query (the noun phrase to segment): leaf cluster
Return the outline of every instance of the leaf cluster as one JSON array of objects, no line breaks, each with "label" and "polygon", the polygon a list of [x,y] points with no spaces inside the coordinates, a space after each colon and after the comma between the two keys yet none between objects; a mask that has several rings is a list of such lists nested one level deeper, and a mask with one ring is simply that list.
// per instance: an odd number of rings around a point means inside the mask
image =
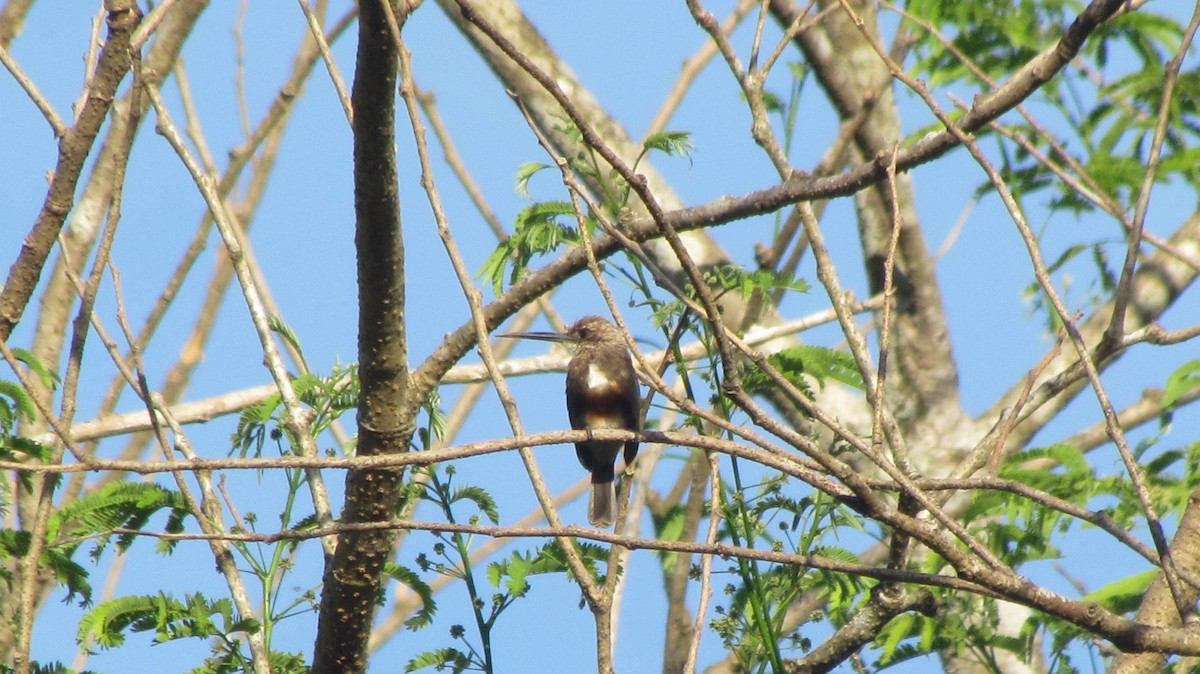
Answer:
[{"label": "leaf cluster", "polygon": [[[312,411],[311,432],[315,438],[344,413],[357,407],[359,396],[360,386],[356,364],[335,366],[329,375],[323,376],[307,373],[292,379],[292,387],[298,399]],[[268,440],[279,444],[281,454],[291,453],[295,443],[291,437],[284,446],[283,441],[288,432],[283,417],[284,410],[281,394],[275,393],[258,403],[244,409],[240,415],[232,439],[232,451],[243,457],[250,455],[261,457],[265,445]]]},{"label": "leaf cluster", "polygon": [[[848,352],[815,345],[795,345],[766,356],[767,362],[796,388],[811,397],[810,381],[816,381],[822,388],[827,381],[834,381],[860,391],[865,390],[865,384],[852,355]],[[752,396],[776,387],[774,380],[760,369],[748,365],[743,367],[742,378],[743,388]]]}]

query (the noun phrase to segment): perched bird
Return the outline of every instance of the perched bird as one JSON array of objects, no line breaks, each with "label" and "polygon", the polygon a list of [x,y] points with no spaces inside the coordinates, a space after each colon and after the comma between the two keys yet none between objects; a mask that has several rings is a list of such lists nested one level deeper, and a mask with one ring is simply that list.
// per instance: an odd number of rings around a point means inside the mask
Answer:
[{"label": "perched bird", "polygon": [[[566,384],[566,402],[571,427],[576,430],[619,429],[640,430],[640,390],[630,356],[619,329],[599,316],[584,316],[563,333],[551,332],[530,332],[508,333],[499,336],[572,343],[577,347],[568,365]],[[578,460],[591,474],[591,487],[587,517],[593,526],[610,527],[615,521],[616,503],[614,468],[616,458],[623,446],[626,465],[632,464],[638,450],[638,441],[603,441],[589,440],[575,443]]]}]

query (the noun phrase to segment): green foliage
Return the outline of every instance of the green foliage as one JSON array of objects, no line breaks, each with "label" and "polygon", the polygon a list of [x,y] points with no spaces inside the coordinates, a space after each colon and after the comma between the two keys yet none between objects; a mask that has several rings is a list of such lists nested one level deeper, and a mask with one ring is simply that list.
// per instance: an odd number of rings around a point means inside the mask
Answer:
[{"label": "green foliage", "polygon": [[787,274],[764,269],[746,270],[734,264],[725,264],[712,267],[705,272],[705,279],[711,287],[719,288],[726,292],[739,292],[743,298],[749,298],[756,294],[768,300],[774,290],[787,290],[806,293],[811,287],[804,279],[795,278]]},{"label": "green foliage", "polygon": [[536,162],[530,162],[518,166],[515,184],[515,191],[521,196],[528,199],[532,199],[529,189],[529,182],[533,176],[545,169],[554,168],[550,165]]},{"label": "green foliage", "polygon": [[1118,580],[1085,595],[1084,599],[1095,602],[1118,613],[1129,613],[1136,610],[1143,599],[1151,583],[1159,574],[1158,570],[1153,569]]},{"label": "green foliage", "polygon": [[[29,438],[17,435],[0,435],[0,460],[13,461],[33,460],[44,464],[51,459],[52,453],[50,448]],[[24,481],[28,481],[29,473],[22,473],[17,476]]]},{"label": "green foliage", "polygon": [[156,595],[139,595],[120,597],[98,605],[86,614],[80,623],[76,638],[79,644],[93,643],[104,649],[116,647],[124,643],[127,633],[154,632],[154,643],[161,643],[177,639],[194,638],[209,639],[218,636],[217,643],[228,649],[238,649],[238,634],[256,633],[261,626],[256,620],[235,615],[231,601],[227,599],[210,600],[199,593],[188,595],[182,601],[164,593]]},{"label": "green foliage", "polygon": [[[474,634],[462,625],[452,625],[450,635],[457,646],[431,649],[420,654],[407,664],[405,671],[414,671],[428,667],[456,671],[475,670],[487,672],[497,671],[492,655],[493,632],[501,615],[531,590],[530,580],[533,576],[562,573],[571,576],[563,551],[557,541],[551,541],[530,552],[513,551],[506,558],[488,564],[484,574],[493,591],[488,598],[484,593],[481,581],[471,557],[472,536],[463,532],[433,532],[437,541],[432,547],[432,554],[419,554],[415,562],[422,572],[435,574],[463,582],[474,619]],[[487,492],[474,485],[455,485],[457,471],[451,465],[442,469],[435,465],[416,468],[421,499],[436,506],[451,525],[460,520],[462,505],[470,506],[469,524],[476,524],[482,516],[495,525],[499,521],[495,502]],[[416,629],[430,626],[436,610],[430,586],[409,569],[391,564],[387,570],[389,575],[410,587],[421,597],[423,608],[405,623],[406,628]],[[594,544],[580,543],[576,545],[589,571],[595,576],[598,563],[608,557],[608,548]]]},{"label": "green foliage", "polygon": [[[514,551],[504,560],[489,564],[487,568],[487,577],[492,586],[500,590],[507,596],[515,598],[524,596],[530,590],[529,577],[540,575],[563,573],[569,578],[573,577],[564,552],[557,541],[551,541],[531,552]],[[598,562],[607,561],[608,551],[604,546],[580,542],[577,547],[586,564],[594,573]],[[601,576],[598,581],[604,582]]]},{"label": "green foliage", "polygon": [[[1063,271],[1085,253],[1090,254],[1090,274],[1085,275],[1089,280],[1087,285],[1082,289],[1083,297],[1072,297],[1072,275],[1064,273],[1062,277],[1063,290],[1061,294],[1069,309],[1073,304],[1091,310],[1108,300],[1118,283],[1118,272],[1111,268],[1104,242],[1074,244],[1068,247],[1047,267],[1047,272],[1051,277]],[[1035,279],[1023,289],[1022,295],[1034,314],[1043,313],[1047,331],[1053,335],[1061,326],[1061,321],[1040,284]]]},{"label": "green foliage", "polygon": [[[762,90],[763,105],[767,112],[779,117],[782,129],[783,147],[785,152],[790,153],[797,135],[797,120],[799,119],[801,96],[808,79],[810,71],[807,63],[801,62],[788,62],[787,67],[791,76],[787,97],[778,95],[766,90]],[[774,234],[778,236],[778,229],[783,214],[777,213],[775,222],[776,228]]]},{"label": "green foliage", "polygon": [[[1192,493],[1200,486],[1200,440],[1183,446],[1161,449],[1152,457],[1143,463],[1143,469],[1150,484],[1152,498],[1163,509],[1181,514],[1187,506]],[[1123,517],[1122,522],[1135,520],[1141,516],[1140,511],[1132,504],[1126,508],[1123,504],[1108,511],[1115,517]],[[1148,444],[1138,449],[1148,448]]]},{"label": "green foliage", "polygon": [[[259,581],[257,602],[261,612],[261,623],[255,623],[255,630],[261,633],[274,672],[306,672],[308,668],[302,654],[284,653],[270,650],[272,638],[279,623],[295,616],[316,611],[318,586],[316,582],[306,589],[295,587],[286,582],[304,541],[296,538],[283,538],[272,543],[232,540],[231,545],[246,572]],[[360,389],[357,366],[337,364],[327,376],[306,373],[292,380],[293,390],[308,414],[308,431],[316,440],[347,411],[357,408]],[[296,454],[299,441],[289,429],[281,397],[277,394],[243,411],[231,440],[231,453],[261,456],[268,443],[273,444],[280,456]],[[292,468],[281,468],[262,474],[283,479],[285,491],[277,518],[279,529],[304,531],[316,528],[319,523],[314,513],[296,513],[297,501],[307,482],[308,471]],[[214,648],[215,655],[194,671],[201,674],[244,671],[250,666],[235,644]],[[299,351],[299,339],[282,321],[272,321],[272,329]],[[235,531],[257,531],[258,515],[252,511],[240,515]],[[347,447],[326,451],[331,455],[354,449]],[[389,568],[396,578],[404,578],[403,571]],[[220,629],[209,635],[223,639]]]},{"label": "green foliage", "polygon": [[407,663],[404,672],[414,672],[429,667],[435,667],[439,672],[448,669],[455,674],[458,674],[469,669],[474,669],[472,659],[468,654],[453,648],[442,648],[422,653]]},{"label": "green foliage", "polygon": [[[499,296],[507,285],[515,284],[522,278],[535,258],[557,252],[565,246],[575,246],[580,244],[579,220],[582,216],[589,232],[596,229],[594,214],[579,214],[571,201],[549,200],[534,202],[519,213],[515,219],[513,233],[502,241],[483,264],[476,276],[490,283],[495,294]],[[615,218],[629,201],[630,188],[618,173],[602,167],[602,161],[592,150],[584,150],[567,160],[568,168],[589,184],[597,186],[601,197],[601,207],[610,218]],[[694,149],[689,132],[661,131],[648,137],[633,164],[634,170],[650,152],[660,152],[670,156],[689,156]],[[530,198],[529,183],[533,176],[552,166],[539,162],[529,162],[518,167],[514,189],[523,197]],[[561,119],[555,130],[582,146],[582,135],[577,127],[567,119]]]},{"label": "green foliage", "polygon": [[[931,23],[945,35],[959,52],[966,53],[979,68],[991,75],[1010,74],[1035,55],[1038,50],[1059,39],[1070,3],[1063,0],[1036,3],[1029,0],[982,0],[978,2],[963,3],[952,0],[915,0],[905,5],[908,12]],[[979,82],[975,76],[938,37],[930,34],[919,26],[913,26],[916,42],[913,50],[916,60],[912,70],[929,79],[931,85],[939,86],[958,81]]]},{"label": "green foliage", "polygon": [[[51,454],[50,449],[31,439],[16,434],[17,425],[21,420],[33,422],[37,417],[37,408],[31,396],[19,382],[0,380],[0,460],[15,461],[32,459],[41,462],[48,461]],[[30,352],[24,349],[14,348],[13,353],[17,360],[26,364],[28,369],[45,388],[53,390],[58,379]],[[9,500],[7,480],[0,483],[0,514],[2,514]],[[18,478],[28,486],[28,474],[18,474]]]},{"label": "green foliage", "polygon": [[1015,638],[999,632],[1000,617],[995,600],[931,587],[939,607],[937,616],[908,613],[893,619],[880,633],[874,644],[880,648],[880,657],[874,665],[874,671],[882,671],[914,659],[933,656],[952,657],[977,666],[981,672],[1003,672],[996,656],[1002,652],[1010,654],[1020,661],[1027,662],[1038,655],[1039,644],[1034,638],[1035,632],[1028,624]]},{"label": "green foliage", "polygon": [[[324,377],[311,374],[301,375],[292,381],[293,390],[300,402],[308,406],[313,414],[310,425],[313,436],[318,436],[344,413],[357,407],[360,387],[356,365],[335,365],[330,374]],[[240,415],[232,440],[233,450],[243,457],[251,454],[261,458],[266,441],[271,440],[279,445],[281,454],[291,453],[294,442],[288,437],[288,446],[284,447],[282,442],[288,434],[282,416],[285,412],[281,397],[277,392],[259,403],[245,408]]]},{"label": "green foliage", "polygon": [[[1108,64],[1110,52],[1120,53],[1123,64],[1133,65],[1126,74],[1106,83],[1100,88],[1097,102],[1082,119],[1082,134],[1089,145],[1088,169],[1107,193],[1123,196],[1137,191],[1145,177],[1144,164],[1161,104],[1164,82],[1161,64],[1178,50],[1182,35],[1182,25],[1152,12],[1140,11],[1118,16],[1102,27],[1088,44],[1100,67]],[[1200,172],[1197,168],[1198,151],[1194,146],[1195,137],[1200,130],[1200,118],[1193,103],[1200,94],[1200,72],[1182,71],[1176,83],[1177,90],[1167,111],[1168,121],[1158,179],[1162,183],[1177,175],[1196,187]]]},{"label": "green foliage", "polygon": [[19,383],[0,379],[0,434],[7,436],[13,433],[19,419],[23,418],[29,421],[34,420],[38,414],[33,400]]},{"label": "green foliage", "polygon": [[[53,514],[47,524],[46,541],[38,564],[54,573],[55,578],[67,591],[66,601],[72,601],[78,596],[81,605],[89,605],[93,599],[88,570],[73,559],[75,553],[84,541],[95,541],[89,556],[96,560],[110,542],[115,529],[127,529],[116,537],[116,550],[123,552],[131,546],[137,531],[142,529],[153,515],[162,510],[169,511],[165,529],[172,532],[181,531],[188,512],[186,505],[180,494],[154,484],[117,482],[109,484],[98,491],[84,495],[65,505]],[[31,534],[27,531],[0,529],[0,560],[24,557],[31,548]],[[0,570],[0,579],[10,585],[13,579],[8,572]],[[160,551],[170,550],[165,544],[160,544]]]},{"label": "green foliage", "polygon": [[54,390],[59,380],[57,376],[31,352],[25,349],[19,348],[13,348],[12,350],[16,360],[23,363],[28,367],[30,372],[34,374],[42,386],[50,390]]},{"label": "green foliage", "polygon": [[[31,674],[97,674],[92,670],[81,670],[77,672],[59,662],[53,662],[42,664],[35,661],[31,663]],[[13,674],[16,670],[7,665],[0,663],[0,674]]]},{"label": "green foliage", "polygon": [[299,337],[291,327],[284,320],[281,316],[275,315],[271,315],[268,319],[268,326],[272,332],[278,333],[299,357],[302,367],[306,372],[308,369],[307,364],[304,360]]},{"label": "green foliage", "polygon": [[[679,541],[683,532],[684,522],[686,515],[686,511],[682,504],[676,504],[661,516],[655,516],[653,521],[656,539],[664,541]],[[653,553],[659,558],[661,567],[666,574],[672,573],[681,553],[664,550],[657,550]]]},{"label": "green foliage", "polygon": [[[576,540],[575,545],[587,571],[599,585],[603,585],[607,580],[607,573],[600,573],[599,564],[608,562],[609,548],[603,545]],[[547,568],[561,570],[565,573],[568,580],[574,579],[574,575],[566,561],[566,554],[555,540],[538,549],[538,558],[544,558],[545,567],[535,565],[536,568]],[[617,566],[612,572],[621,573],[622,569]]]},{"label": "green foliage", "polygon": [[1166,411],[1172,409],[1182,397],[1196,390],[1200,385],[1200,360],[1192,360],[1182,365],[1170,374],[1167,380],[1163,393],[1162,406]]},{"label": "green foliage", "polygon": [[936,628],[930,629],[936,622],[928,617],[914,613],[905,613],[890,621],[880,632],[873,645],[879,649],[880,653],[874,667],[879,671],[950,648],[963,626],[957,622],[943,629]]},{"label": "green foliage", "polygon": [[[880,637],[897,643],[896,630],[908,629],[902,639],[912,639],[934,630],[939,640],[949,637],[949,642],[922,638],[914,651],[898,650],[883,662],[888,665],[914,653],[958,649],[964,656],[989,666],[995,650],[1005,650],[1025,659],[1032,657],[1039,641],[1036,637],[1043,633],[1052,657],[1049,666],[1052,672],[1077,672],[1068,651],[1083,647],[1095,658],[1101,657],[1091,633],[1077,626],[1037,612],[1030,617],[1018,640],[994,633],[988,619],[973,620],[965,627],[952,621],[912,618],[894,622]],[[1145,516],[1124,471],[1100,476],[1077,448],[1062,444],[1029,450],[1009,458],[1001,467],[999,477],[1023,483],[1081,507],[1096,509],[1096,500],[1106,504],[1104,513],[1119,527],[1131,530],[1144,525]],[[963,518],[970,530],[1015,569],[1029,561],[1058,557],[1057,543],[1067,531],[1080,525],[1073,518],[1026,497],[999,490],[975,492]],[[1158,449],[1156,437],[1138,446],[1135,453],[1150,484],[1152,497],[1163,517],[1169,512],[1182,513],[1200,480],[1200,442],[1181,448]],[[1128,615],[1137,609],[1156,574],[1155,568],[1113,581],[1081,597],[1116,613]],[[938,589],[941,614],[951,610],[965,615],[985,616],[994,610],[991,600]],[[925,571],[938,571],[940,560],[929,559]]]},{"label": "green foliage", "polygon": [[[424,571],[463,581],[469,597],[471,611],[474,616],[479,646],[478,650],[467,637],[467,631],[459,625],[451,629],[452,638],[463,643],[467,650],[462,652],[454,648],[436,649],[422,653],[408,663],[406,671],[413,671],[429,666],[452,667],[454,671],[462,671],[468,668],[486,672],[495,672],[491,648],[492,630],[497,619],[518,595],[499,593],[492,596],[490,604],[484,599],[477,583],[470,552],[472,536],[455,531],[451,532],[433,532],[438,542],[433,545],[433,559],[423,553],[417,556],[417,565]],[[451,465],[440,472],[437,465],[418,467],[414,472],[425,480],[415,480],[424,487],[421,498],[439,508],[450,524],[457,524],[455,506],[464,502],[474,505],[475,511],[468,518],[469,523],[476,524],[481,514],[494,524],[498,522],[498,512],[494,500],[481,488],[471,485],[456,486],[454,482],[457,470]]]},{"label": "green foliage", "polygon": [[447,514],[451,522],[455,521],[452,511],[455,503],[466,502],[473,503],[479,513],[470,517],[471,524],[477,522],[479,514],[483,514],[494,525],[499,521],[496,503],[486,491],[475,485],[454,486],[454,481],[457,471],[453,465],[447,466],[443,471],[445,479],[439,474],[437,465],[418,467],[414,472],[428,479],[421,483],[425,490],[424,499],[436,505]]},{"label": "green foliage", "polygon": [[[790,627],[785,623],[788,610],[802,593],[817,590],[826,595],[828,616],[836,623],[844,622],[867,588],[860,578],[808,569],[797,565],[766,564],[752,560],[736,559],[726,572],[741,582],[727,584],[724,589],[728,601],[713,607],[718,616],[710,624],[737,659],[743,670],[749,672],[781,671],[785,649],[808,650],[811,641],[802,634],[803,623]],[[786,494],[787,479],[782,474],[767,478],[752,490],[742,485],[738,461],[733,459],[733,488],[724,485],[722,503],[724,519],[723,535],[733,544],[755,547],[761,544],[772,550],[795,552],[854,562],[859,561],[852,552],[824,542],[844,526],[859,526],[839,503],[819,493],[797,499]]]},{"label": "green foliage", "polygon": [[651,151],[661,152],[668,156],[682,156],[691,158],[691,154],[695,149],[690,132],[678,131],[661,131],[648,137],[643,144],[643,149],[638,161]]},{"label": "green foliage", "polygon": [[522,278],[532,260],[536,257],[557,251],[563,245],[578,245],[579,234],[575,227],[561,223],[560,218],[574,219],[576,215],[574,207],[570,202],[549,201],[535,203],[522,210],[517,217],[513,234],[503,240],[484,263],[476,277],[490,282],[496,295],[501,295],[506,284],[514,284]]},{"label": "green foliage", "polygon": [[384,564],[384,574],[408,587],[416,593],[421,601],[421,607],[409,618],[404,623],[405,629],[414,630],[430,626],[437,611],[437,606],[433,596],[433,590],[416,572],[404,566],[389,561]]},{"label": "green foliage", "polygon": [[[250,656],[243,652],[244,636],[262,631],[264,627],[255,618],[236,615],[230,599],[211,600],[198,593],[187,595],[183,600],[161,593],[157,595],[140,595],[120,597],[97,606],[86,614],[80,623],[76,637],[79,645],[94,645],[104,649],[114,648],[123,644],[129,633],[153,632],[153,643],[164,643],[172,640],[194,638],[210,641],[213,654],[198,667],[191,670],[192,674],[231,674],[254,671]],[[302,674],[309,670],[302,654],[268,651],[268,659],[272,671],[282,674]]]},{"label": "green foliage", "polygon": [[[152,483],[134,482],[108,483],[98,491],[84,495],[60,508],[50,519],[47,530],[47,539],[72,551],[83,539],[92,539],[96,543],[89,556],[96,560],[107,546],[115,529],[133,530],[118,534],[116,541],[116,551],[125,552],[137,536],[134,532],[143,529],[153,515],[163,510],[169,511],[164,529],[171,533],[181,532],[189,511],[187,501],[181,493]],[[173,545],[164,541],[159,551],[169,551]]]},{"label": "green foliage", "polygon": [[29,552],[32,536],[30,532],[5,528],[0,530],[0,562],[6,562],[0,565],[0,580],[4,581],[8,591],[12,591],[14,578],[10,570],[9,560],[18,559],[25,556]]},{"label": "green foliage", "polygon": [[441,399],[439,390],[435,388],[430,391],[425,401],[422,408],[426,416],[426,424],[418,427],[414,437],[414,450],[427,450],[432,448],[435,440],[443,439],[446,426],[446,416],[441,407]]},{"label": "green foliage", "polygon": [[[32,439],[18,435],[11,435],[0,431],[0,460],[18,462],[35,461],[41,463],[46,463],[50,461],[53,455],[51,448]],[[5,514],[11,501],[11,481],[0,481],[0,515]],[[15,478],[28,490],[32,490],[34,474],[26,471],[14,471]]]},{"label": "green foliage", "polygon": [[[1082,166],[1084,183],[1101,197],[1129,205],[1141,187],[1164,88],[1163,63],[1178,51],[1183,37],[1183,25],[1146,7],[1111,18],[1090,35],[1076,60],[1079,68],[1067,71],[1040,89],[1033,102],[1046,104],[1059,115],[1062,124],[1054,125],[1056,149],[1045,136],[1047,124],[1035,129],[1023,122],[1010,125],[1010,133],[1024,138],[1057,164]],[[965,83],[982,90],[990,88],[959,55],[993,81],[1007,80],[1018,66],[1059,38],[1061,30],[1082,7],[1072,0],[1044,2],[998,0],[964,3],[947,0],[917,0],[907,4],[906,11],[928,22],[957,48],[947,49],[940,38],[920,26],[912,26],[915,39],[912,72],[936,88]],[[1193,69],[1180,72],[1167,112],[1166,134],[1156,180],[1161,183],[1177,181],[1190,185],[1200,196],[1200,149],[1195,148],[1200,129],[1200,71]],[[1097,209],[1097,204],[1081,195],[1076,187],[1052,174],[1027,148],[1002,143],[1004,177],[1018,198],[1043,191],[1050,192],[1050,209],[1078,213]],[[980,188],[990,192],[990,183]]]},{"label": "green foliage", "polygon": [[[1053,542],[1055,534],[1064,533],[1074,521],[1057,511],[1045,507],[1024,497],[997,490],[976,492],[963,517],[964,522],[977,525],[981,530],[976,533],[1015,567],[1030,560],[1054,558],[1061,555]],[[1077,449],[1064,445],[1057,445],[1046,448],[1030,450],[1010,458],[1001,468],[999,477],[1019,481],[1079,505],[1086,504],[1089,499],[1099,494],[1102,488],[1091,468]],[[1029,461],[1049,460],[1057,463],[1060,468],[1053,470],[1024,468]]]},{"label": "green foliage", "polygon": [[[847,352],[814,345],[799,345],[787,348],[767,356],[767,363],[807,396],[812,396],[807,377],[814,378],[822,388],[828,379],[861,391],[865,390],[864,382],[852,355]],[[746,391],[753,395],[774,388],[775,384],[765,372],[747,365],[742,371],[742,383]]]}]

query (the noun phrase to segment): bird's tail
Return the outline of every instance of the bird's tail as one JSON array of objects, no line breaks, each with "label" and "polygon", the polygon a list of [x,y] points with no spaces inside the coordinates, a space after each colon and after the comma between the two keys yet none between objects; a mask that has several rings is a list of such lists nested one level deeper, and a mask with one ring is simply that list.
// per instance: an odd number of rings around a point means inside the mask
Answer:
[{"label": "bird's tail", "polygon": [[604,528],[611,527],[615,520],[615,510],[616,496],[615,481],[609,480],[605,482],[592,482],[588,505],[588,520],[594,526]]}]

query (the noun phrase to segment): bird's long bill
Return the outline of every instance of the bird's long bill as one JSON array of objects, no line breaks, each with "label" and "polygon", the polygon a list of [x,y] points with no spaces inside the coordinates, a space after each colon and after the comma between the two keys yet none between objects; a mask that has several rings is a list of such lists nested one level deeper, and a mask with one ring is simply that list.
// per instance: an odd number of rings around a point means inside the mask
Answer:
[{"label": "bird's long bill", "polygon": [[564,342],[573,341],[570,336],[562,333],[552,332],[511,332],[498,334],[496,337],[540,340],[541,341]]}]

